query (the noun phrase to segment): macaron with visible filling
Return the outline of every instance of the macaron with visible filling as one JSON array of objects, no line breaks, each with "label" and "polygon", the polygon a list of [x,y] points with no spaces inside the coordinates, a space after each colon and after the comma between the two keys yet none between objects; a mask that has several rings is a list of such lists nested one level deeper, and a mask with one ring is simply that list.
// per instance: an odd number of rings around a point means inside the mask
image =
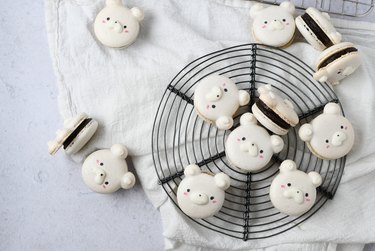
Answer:
[{"label": "macaron with visible filling", "polygon": [[327,13],[323,13],[314,8],[309,7],[303,15],[297,17],[295,21],[297,28],[306,40],[316,49],[321,51],[332,46],[341,42],[341,34],[337,32],[335,28],[332,24],[329,16]]},{"label": "macaron with visible filling", "polygon": [[355,48],[353,44],[348,42],[344,42],[339,44],[338,44],[331,47],[322,52],[318,59],[316,67],[317,70],[313,77],[317,80],[321,82],[329,81],[333,85],[339,84],[339,81],[343,79],[351,74],[360,66],[361,62],[360,56],[357,48]]},{"label": "macaron with visible filling", "polygon": [[87,114],[82,113],[72,118],[68,119],[64,121],[64,129],[56,131],[56,138],[52,141],[48,141],[48,150],[51,155],[53,155],[62,147],[68,155],[73,154],[77,152],[89,141],[96,131],[98,126],[98,122],[91,118],[89,118]]},{"label": "macaron with visible filling", "polygon": [[274,93],[272,89],[271,85],[266,85],[258,88],[259,98],[252,107],[252,111],[257,120],[265,127],[272,132],[279,135],[283,135],[287,134],[290,128],[295,126],[298,124],[299,120],[297,113],[294,110],[293,105],[288,99],[283,99],[279,96]]}]

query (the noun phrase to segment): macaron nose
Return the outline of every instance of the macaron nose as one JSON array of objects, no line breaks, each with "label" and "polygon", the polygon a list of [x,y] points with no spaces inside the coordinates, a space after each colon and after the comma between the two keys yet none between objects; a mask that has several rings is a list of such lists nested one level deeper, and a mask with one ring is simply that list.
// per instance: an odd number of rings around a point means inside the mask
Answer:
[{"label": "macaron nose", "polygon": [[248,152],[250,156],[254,157],[258,156],[258,149],[257,144],[248,141],[246,142],[241,143],[240,148],[241,151],[244,152]]},{"label": "macaron nose", "polygon": [[273,30],[280,30],[284,29],[284,27],[283,23],[279,20],[273,20],[271,23],[271,28],[272,26]]},{"label": "macaron nose", "polygon": [[200,205],[204,205],[208,204],[208,202],[209,200],[207,195],[203,193],[195,192],[193,192],[190,196],[190,200],[195,204]]},{"label": "macaron nose", "polygon": [[347,76],[353,73],[355,69],[353,67],[349,66],[345,68],[343,72],[343,75],[346,76]]},{"label": "macaron nose", "polygon": [[96,184],[100,185],[103,184],[104,181],[106,176],[106,172],[103,170],[99,168],[95,168],[94,170],[95,176],[94,180]]},{"label": "macaron nose", "polygon": [[114,25],[113,26],[114,31],[117,33],[121,33],[123,31],[123,27],[121,23],[119,21],[115,21]]},{"label": "macaron nose", "polygon": [[297,204],[302,204],[304,200],[304,196],[302,191],[294,187],[292,187],[284,191],[283,196],[289,199],[293,199]]},{"label": "macaron nose", "polygon": [[338,131],[333,134],[332,139],[331,141],[333,146],[340,146],[346,141],[347,137],[346,133],[344,132]]},{"label": "macaron nose", "polygon": [[214,102],[220,100],[222,96],[222,91],[220,87],[216,86],[212,87],[209,93],[207,93],[206,97],[207,101]]}]

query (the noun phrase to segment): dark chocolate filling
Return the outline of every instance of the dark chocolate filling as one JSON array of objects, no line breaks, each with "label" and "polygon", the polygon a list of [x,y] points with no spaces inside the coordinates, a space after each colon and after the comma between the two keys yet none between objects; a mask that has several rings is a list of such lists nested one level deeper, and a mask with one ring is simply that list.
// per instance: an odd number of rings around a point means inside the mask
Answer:
[{"label": "dark chocolate filling", "polygon": [[301,16],[301,17],[306,24],[317,37],[327,48],[333,45],[333,43],[323,30],[321,28],[308,13],[306,13]]},{"label": "dark chocolate filling", "polygon": [[339,58],[349,53],[359,51],[355,48],[353,47],[349,47],[345,49],[337,52],[327,58],[319,64],[318,69],[318,70],[326,66],[334,61]]},{"label": "dark chocolate filling", "polygon": [[86,118],[88,119],[83,120],[79,126],[74,130],[64,142],[63,145],[63,149],[66,149],[77,136],[88,123],[93,119],[90,118]]},{"label": "dark chocolate filling", "polygon": [[283,129],[287,130],[292,126],[289,124],[284,120],[270,108],[260,99],[258,99],[258,100],[256,103],[257,106],[260,111],[265,115],[273,122]]}]

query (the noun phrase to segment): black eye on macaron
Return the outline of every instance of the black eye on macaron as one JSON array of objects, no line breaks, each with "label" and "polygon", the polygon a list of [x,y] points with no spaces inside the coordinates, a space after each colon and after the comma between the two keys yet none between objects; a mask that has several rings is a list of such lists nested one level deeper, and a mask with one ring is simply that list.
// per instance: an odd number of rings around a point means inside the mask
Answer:
[{"label": "black eye on macaron", "polygon": [[190,189],[185,190],[188,192],[190,192]]},{"label": "black eye on macaron", "polygon": [[213,110],[215,107],[216,109],[216,105],[212,105]]},{"label": "black eye on macaron", "polygon": [[110,183],[107,181],[106,180],[105,185],[108,185]]},{"label": "black eye on macaron", "polygon": [[342,129],[344,129],[344,126],[339,127]]},{"label": "black eye on macaron", "polygon": [[265,21],[264,20],[264,24],[267,24],[269,22]]},{"label": "black eye on macaron", "polygon": [[228,89],[226,88],[224,88],[224,92],[228,92]]},{"label": "black eye on macaron", "polygon": [[327,138],[325,142],[328,143],[329,143],[329,140]]},{"label": "black eye on macaron", "polygon": [[105,164],[101,162],[100,165],[101,166],[103,166]]},{"label": "black eye on macaron", "polygon": [[290,187],[291,185],[291,183],[287,183],[287,186]]},{"label": "black eye on macaron", "polygon": [[308,193],[305,193],[305,197],[308,197]]},{"label": "black eye on macaron", "polygon": [[107,17],[106,20],[109,21],[110,19],[110,17]]},{"label": "black eye on macaron", "polygon": [[213,200],[214,198],[214,196],[212,196],[211,195],[210,200]]},{"label": "black eye on macaron", "polygon": [[286,22],[286,19],[282,19],[283,22]]},{"label": "black eye on macaron", "polygon": [[261,155],[264,151],[262,150],[260,150]]},{"label": "black eye on macaron", "polygon": [[242,137],[242,141],[245,141],[247,139],[244,137]]},{"label": "black eye on macaron", "polygon": [[124,28],[125,29],[128,27],[125,25]]}]

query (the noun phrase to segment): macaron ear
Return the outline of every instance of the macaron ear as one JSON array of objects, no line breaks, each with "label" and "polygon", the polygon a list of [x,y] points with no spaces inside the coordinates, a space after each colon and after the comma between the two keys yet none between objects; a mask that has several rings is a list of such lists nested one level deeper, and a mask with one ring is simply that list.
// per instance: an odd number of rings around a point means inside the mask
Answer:
[{"label": "macaron ear", "polygon": [[222,116],[218,118],[215,122],[216,125],[219,129],[226,130],[230,129],[233,125],[233,118],[231,117],[226,116]]},{"label": "macaron ear", "polygon": [[330,20],[331,19],[328,13],[324,12],[320,13],[328,20]]},{"label": "macaron ear", "polygon": [[302,125],[299,130],[299,137],[300,137],[302,141],[308,142],[311,141],[311,140],[313,136],[313,129],[312,125],[307,123],[307,124]]},{"label": "macaron ear", "polygon": [[289,108],[294,109],[294,107],[290,100],[286,99],[284,99],[284,102]]},{"label": "macaron ear", "polygon": [[263,85],[258,88],[257,90],[260,95],[268,93],[272,91],[272,86],[269,84],[265,85]]},{"label": "macaron ear", "polygon": [[294,14],[295,10],[295,7],[293,3],[288,1],[285,1],[281,3],[280,6],[281,7],[291,14]]},{"label": "macaron ear", "polygon": [[121,187],[124,189],[128,189],[132,188],[135,184],[135,177],[133,173],[129,172],[128,172],[126,173],[125,173],[121,179]]},{"label": "macaron ear", "polygon": [[291,160],[284,160],[281,164],[279,168],[281,174],[282,173],[286,173],[291,172],[297,170],[297,167],[295,162]]},{"label": "macaron ear", "polygon": [[122,5],[122,1],[120,0],[106,0],[106,4],[107,6],[114,5]]},{"label": "macaron ear", "polygon": [[247,105],[250,101],[250,96],[248,92],[243,90],[240,90],[239,93],[239,102],[240,106],[242,106]]},{"label": "macaron ear", "polygon": [[331,103],[333,102],[329,103],[325,105],[323,113],[326,114],[341,115],[341,110],[340,106],[336,103]]},{"label": "macaron ear", "polygon": [[120,144],[115,144],[111,147],[110,151],[111,149],[112,154],[122,159],[125,159],[128,155],[128,151],[126,147]]},{"label": "macaron ear", "polygon": [[282,138],[281,137],[276,135],[272,135],[271,138],[271,142],[272,148],[274,153],[278,153],[282,150],[284,146],[284,142]]},{"label": "macaron ear", "polygon": [[189,164],[186,168],[185,166],[184,173],[186,177],[198,175],[202,173],[200,167],[194,164],[190,165]]},{"label": "macaron ear", "polygon": [[309,172],[308,175],[310,179],[315,187],[319,187],[322,183],[322,179],[320,174],[316,172],[312,171],[314,172]]},{"label": "macaron ear", "polygon": [[253,114],[248,112],[246,113],[244,113],[240,118],[240,124],[243,125],[255,125],[257,124],[257,120]]},{"label": "macaron ear", "polygon": [[264,5],[258,3],[256,4],[255,4],[251,7],[250,12],[250,17],[254,19],[260,12],[263,12],[261,11],[265,8]]},{"label": "macaron ear", "polygon": [[321,82],[326,82],[328,79],[328,75],[326,70],[325,69],[322,69],[318,70],[318,71],[314,73],[313,78],[318,81]]},{"label": "macaron ear", "polygon": [[142,21],[144,18],[144,12],[140,9],[137,7],[133,7],[131,10],[131,11],[133,15],[138,21]]},{"label": "macaron ear", "polygon": [[220,172],[222,173],[219,173],[214,176],[214,181],[215,179],[216,186],[223,190],[225,190],[229,188],[230,186],[230,180],[229,176],[224,173]]},{"label": "macaron ear", "polygon": [[342,35],[338,32],[334,32],[330,34],[330,36],[332,40],[334,43],[335,44],[340,43],[342,39]]}]

